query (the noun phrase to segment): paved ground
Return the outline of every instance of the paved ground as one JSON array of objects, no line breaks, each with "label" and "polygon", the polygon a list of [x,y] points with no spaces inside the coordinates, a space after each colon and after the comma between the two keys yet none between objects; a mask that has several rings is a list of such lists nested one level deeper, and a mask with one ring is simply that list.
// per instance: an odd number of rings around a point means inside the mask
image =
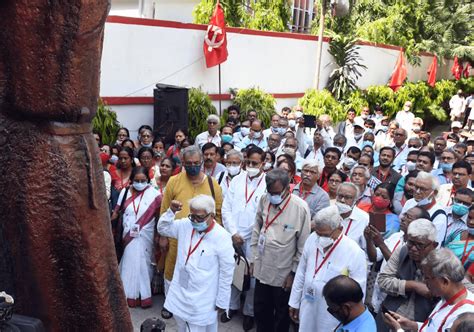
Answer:
[{"label": "paved ground", "polygon": [[[161,311],[164,300],[163,295],[153,296],[153,300],[154,306],[148,309],[134,308],[130,308],[130,311],[134,328],[134,331],[140,331],[140,327],[143,321],[148,318],[157,317],[161,319]],[[229,322],[224,324],[219,322],[219,332],[242,332],[242,315],[237,315]],[[166,323],[166,331],[172,332],[176,330],[176,324],[173,318],[168,320],[164,320]],[[250,331],[256,331],[254,329]]]}]

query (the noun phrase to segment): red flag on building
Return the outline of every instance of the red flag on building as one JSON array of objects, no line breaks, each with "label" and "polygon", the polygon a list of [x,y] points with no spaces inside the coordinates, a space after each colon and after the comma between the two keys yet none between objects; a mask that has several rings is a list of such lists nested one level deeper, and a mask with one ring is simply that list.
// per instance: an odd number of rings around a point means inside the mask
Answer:
[{"label": "red flag on building", "polygon": [[471,66],[469,62],[466,65],[466,66],[463,72],[463,76],[466,78],[469,78],[470,74],[470,72]]},{"label": "red flag on building", "polygon": [[435,56],[434,55],[433,60],[428,70],[428,78],[427,82],[430,86],[434,87],[436,82],[437,64],[437,57]]},{"label": "red flag on building", "polygon": [[216,6],[216,7],[209,23],[205,37],[204,42],[203,48],[206,61],[207,68],[209,68],[220,64],[226,61],[228,55],[227,46],[227,41],[225,27],[225,23],[224,12],[218,0]]},{"label": "red flag on building", "polygon": [[462,77],[461,76],[463,70],[462,65],[463,64],[459,63],[458,58],[459,57],[455,56],[453,66],[452,65],[451,71],[456,80],[458,80]]},{"label": "red flag on building", "polygon": [[389,86],[395,91],[396,91],[401,87],[407,76],[407,69],[404,57],[404,53],[402,49],[401,50],[395,66],[395,67]]}]

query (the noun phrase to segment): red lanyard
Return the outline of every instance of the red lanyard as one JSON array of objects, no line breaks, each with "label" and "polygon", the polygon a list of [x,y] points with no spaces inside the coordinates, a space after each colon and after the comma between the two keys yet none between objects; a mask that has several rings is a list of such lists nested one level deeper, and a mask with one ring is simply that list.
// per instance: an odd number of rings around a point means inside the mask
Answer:
[{"label": "red lanyard", "polygon": [[160,180],[159,189],[162,196],[163,194],[163,185],[161,181]]},{"label": "red lanyard", "polygon": [[393,253],[397,248],[401,241],[401,239],[399,239],[397,243],[395,245],[392,251],[392,255]]},{"label": "red lanyard", "polygon": [[445,324],[450,315],[457,310],[457,309],[465,304],[469,304],[474,305],[474,301],[468,300],[469,299],[464,299],[456,304],[449,312],[445,317],[440,325],[439,329],[438,327],[438,332],[442,332]]},{"label": "red lanyard", "polygon": [[186,257],[185,265],[186,265],[190,257],[196,250],[204,238],[213,228],[215,224],[215,222],[213,222],[204,233],[204,234],[199,240],[193,248],[191,249],[192,244],[192,240],[195,233],[195,229],[194,228],[191,235],[190,244],[188,250],[187,259]]},{"label": "red lanyard", "polygon": [[263,175],[261,175],[256,187],[250,195],[251,196],[247,197],[248,193],[248,182],[250,179],[247,175],[245,191],[246,205],[250,201],[252,197],[258,188],[263,178]]},{"label": "red lanyard", "polygon": [[290,194],[285,204],[281,210],[273,217],[271,221],[267,220],[269,219],[269,213],[271,205],[271,204],[268,205],[267,214],[264,228],[264,232],[265,234],[267,230],[279,216],[280,216],[287,206],[291,198],[291,194]]},{"label": "red lanyard", "polygon": [[309,195],[311,192],[312,191],[307,191],[305,194],[302,189],[303,189],[301,185],[300,187],[299,190],[299,197],[303,199],[303,200],[307,200],[306,199]]},{"label": "red lanyard", "polygon": [[467,254],[468,255],[464,255],[466,254],[467,246],[469,242],[469,235],[468,235],[465,242],[463,253],[461,257],[461,261],[464,266],[465,261],[466,261],[473,250],[474,249],[474,245],[471,247]]},{"label": "red lanyard", "polygon": [[451,190],[451,192],[448,200],[446,206],[450,206],[452,204],[452,200],[453,194],[454,196],[456,192],[454,186],[453,186]]},{"label": "red lanyard", "polygon": [[341,240],[342,239],[342,235],[339,236],[339,237],[330,249],[326,256],[324,258],[319,266],[316,266],[318,259],[319,255],[319,251],[320,250],[316,249],[315,271],[313,275],[313,279],[317,274],[325,263],[329,258],[332,253],[335,249]]},{"label": "red lanyard", "polygon": [[[145,190],[135,196],[132,201],[134,211],[136,219],[137,219],[138,214],[140,207],[140,205],[144,195],[144,193],[146,190],[145,188]],[[135,202],[135,201],[138,196],[139,194],[140,196],[140,200],[138,204],[138,206],[136,209]]]},{"label": "red lanyard", "polygon": [[379,180],[383,181],[381,182],[386,182],[387,179],[390,175],[390,169],[387,173],[385,177],[384,177],[382,172],[381,171],[379,167],[377,174],[378,172],[379,178]]},{"label": "red lanyard", "polygon": [[211,174],[209,176],[213,177],[214,175],[214,174],[217,164],[213,167]]},{"label": "red lanyard", "polygon": [[348,233],[353,221],[353,219],[350,219],[349,222],[348,226],[346,230],[345,235],[347,236]]},{"label": "red lanyard", "polygon": [[[438,310],[430,315],[424,322],[421,327],[419,331],[421,332],[432,320],[432,319],[438,312],[442,310],[449,305],[452,305],[455,300],[464,295],[467,294],[467,290],[468,289],[464,288],[458,292],[444,303]],[[453,311],[451,310],[450,314]],[[458,303],[458,304],[462,302],[462,301]],[[455,305],[455,307],[453,309],[457,307]],[[445,319],[447,318],[446,316]]]}]

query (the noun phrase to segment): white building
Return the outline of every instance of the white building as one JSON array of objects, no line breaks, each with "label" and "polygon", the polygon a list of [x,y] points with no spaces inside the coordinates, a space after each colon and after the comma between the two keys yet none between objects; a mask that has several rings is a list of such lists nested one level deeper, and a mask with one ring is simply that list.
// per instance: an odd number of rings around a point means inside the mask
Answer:
[{"label": "white building", "polygon": [[110,15],[147,18],[175,21],[186,23],[190,23],[193,21],[192,12],[194,8],[201,0],[112,0],[112,5]]}]

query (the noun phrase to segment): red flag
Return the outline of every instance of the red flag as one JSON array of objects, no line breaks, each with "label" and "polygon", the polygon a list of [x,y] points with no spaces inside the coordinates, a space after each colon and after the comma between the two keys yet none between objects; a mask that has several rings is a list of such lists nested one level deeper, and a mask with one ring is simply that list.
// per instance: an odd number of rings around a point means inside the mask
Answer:
[{"label": "red flag", "polygon": [[428,78],[427,82],[430,86],[434,87],[436,82],[437,64],[437,57],[435,56],[434,55],[433,60],[428,70]]},{"label": "red flag", "polygon": [[471,66],[469,62],[466,65],[466,66],[463,72],[463,76],[466,78],[469,78],[470,74],[470,72]]},{"label": "red flag", "polygon": [[402,85],[407,76],[407,68],[405,63],[404,54],[403,50],[401,48],[395,67],[389,86],[395,91],[397,91]]},{"label": "red flag", "polygon": [[462,77],[461,76],[463,70],[462,65],[463,64],[459,63],[458,58],[459,57],[455,56],[453,66],[452,65],[451,71],[456,80],[458,80]]},{"label": "red flag", "polygon": [[204,41],[203,47],[206,63],[207,68],[209,68],[220,64],[226,61],[228,55],[227,46],[227,41],[225,27],[225,22],[224,13],[218,0],[215,9],[208,26]]}]

